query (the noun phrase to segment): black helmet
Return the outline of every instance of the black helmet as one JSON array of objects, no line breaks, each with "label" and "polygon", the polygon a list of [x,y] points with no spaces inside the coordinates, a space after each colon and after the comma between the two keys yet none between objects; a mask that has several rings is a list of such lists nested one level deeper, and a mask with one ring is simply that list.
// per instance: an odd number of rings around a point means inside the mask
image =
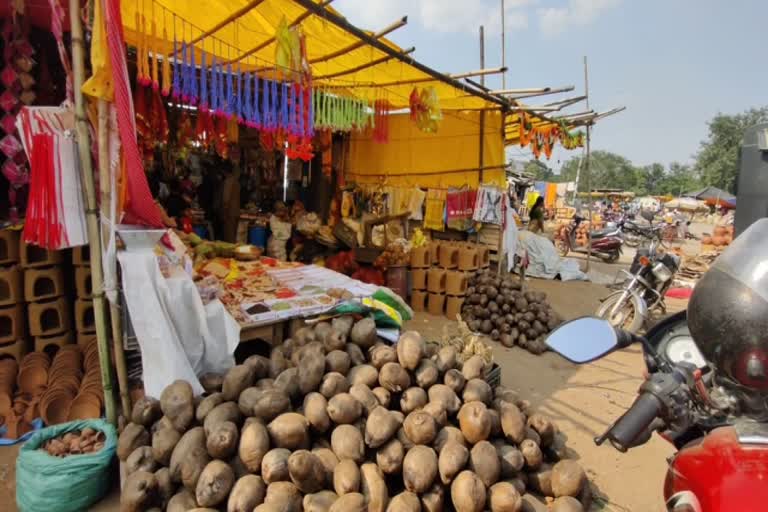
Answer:
[{"label": "black helmet", "polygon": [[712,266],[702,277],[696,286],[688,305],[688,322],[690,331],[705,358],[713,364],[717,373],[740,386],[763,393],[768,393],[768,219],[761,219],[753,224],[745,231],[717,258]]}]

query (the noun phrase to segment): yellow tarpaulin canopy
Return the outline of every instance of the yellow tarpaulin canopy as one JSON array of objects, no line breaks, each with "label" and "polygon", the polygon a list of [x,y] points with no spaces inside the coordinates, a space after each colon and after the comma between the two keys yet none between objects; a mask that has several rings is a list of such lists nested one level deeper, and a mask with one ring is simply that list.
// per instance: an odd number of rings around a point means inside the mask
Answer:
[{"label": "yellow tarpaulin canopy", "polygon": [[[273,75],[275,70],[275,37],[276,29],[284,17],[289,25],[299,20],[298,25],[306,36],[306,49],[316,86],[328,86],[343,94],[350,94],[370,101],[386,97],[394,107],[408,107],[409,96],[414,87],[434,86],[443,109],[468,109],[500,106],[452,85],[441,82],[414,66],[391,57],[382,50],[366,44],[360,44],[361,39],[318,15],[308,15],[306,9],[294,0],[210,0],[203,2],[196,0],[139,0],[120,2],[127,44],[138,47],[143,41],[142,32],[150,36],[153,21],[156,27],[158,51],[166,55],[173,52],[173,40],[193,40],[247,7],[254,7],[195,44],[200,64],[199,52],[202,48],[209,55],[239,62],[241,69],[258,70],[265,76]],[[396,50],[401,48],[381,37],[381,42]],[[331,13],[340,14],[326,6]],[[387,24],[393,20],[381,20]]]},{"label": "yellow tarpaulin canopy", "polygon": [[[361,183],[379,183],[395,186],[416,186],[424,188],[442,188],[468,186],[476,188],[479,182],[479,138],[480,112],[446,112],[437,133],[425,133],[419,130],[407,115],[390,115],[389,128],[389,142],[385,144],[375,143],[369,133],[352,133],[349,152],[345,166],[347,179]],[[485,116],[485,131],[483,153],[483,182],[504,185],[506,181],[504,166],[504,151],[501,135],[501,114],[488,112]]]}]

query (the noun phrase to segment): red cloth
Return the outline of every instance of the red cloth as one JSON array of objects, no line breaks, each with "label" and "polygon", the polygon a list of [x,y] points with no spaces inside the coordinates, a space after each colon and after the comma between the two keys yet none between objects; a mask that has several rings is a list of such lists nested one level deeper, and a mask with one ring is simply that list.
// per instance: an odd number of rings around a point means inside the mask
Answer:
[{"label": "red cloth", "polygon": [[136,138],[135,116],[129,87],[130,85],[127,73],[126,54],[120,8],[120,0],[105,0],[105,23],[108,43],[113,72],[115,105],[117,110],[118,129],[123,147],[126,164],[126,182],[128,198],[123,222],[154,227],[162,227],[161,213],[152,196],[144,170]]},{"label": "red cloth", "polygon": [[690,299],[692,294],[693,290],[692,288],[671,288],[666,292],[665,296],[670,298],[681,299]]}]

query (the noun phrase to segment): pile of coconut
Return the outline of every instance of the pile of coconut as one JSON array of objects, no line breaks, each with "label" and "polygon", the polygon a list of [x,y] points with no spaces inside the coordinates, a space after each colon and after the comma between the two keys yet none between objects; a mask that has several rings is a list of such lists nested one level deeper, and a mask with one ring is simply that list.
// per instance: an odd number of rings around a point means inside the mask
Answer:
[{"label": "pile of coconut", "polygon": [[374,320],[342,317],[298,330],[292,338],[272,350],[270,357],[252,356],[223,376],[208,376],[202,381],[209,394],[197,400],[188,382],[176,381],[165,389],[159,399],[143,398],[135,404],[130,422],[121,432],[117,452],[127,475],[121,497],[121,512],[135,512],[151,509],[179,512],[190,510],[226,510],[230,512],[371,512],[402,511],[513,512],[523,510],[523,495],[529,492],[550,498],[552,512],[578,512],[589,508],[590,488],[583,470],[576,462],[564,459],[565,449],[553,423],[543,415],[529,412],[530,406],[513,391],[500,386],[493,390],[483,378],[486,363],[477,355],[459,365],[455,349],[426,343],[417,332],[405,332],[394,347],[377,338]]}]

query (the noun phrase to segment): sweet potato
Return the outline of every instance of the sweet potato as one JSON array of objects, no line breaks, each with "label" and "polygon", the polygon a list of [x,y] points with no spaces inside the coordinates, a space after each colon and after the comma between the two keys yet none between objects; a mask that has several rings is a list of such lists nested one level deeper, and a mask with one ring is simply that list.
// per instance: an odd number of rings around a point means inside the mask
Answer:
[{"label": "sweet potato", "polygon": [[237,399],[242,391],[253,384],[255,376],[255,370],[249,365],[241,364],[233,367],[226,373],[222,385],[222,394],[225,401],[232,401]]},{"label": "sweet potato", "polygon": [[425,493],[421,494],[421,504],[424,512],[441,512],[444,510],[445,500],[445,488],[436,481],[436,483]]},{"label": "sweet potato", "polygon": [[501,424],[503,432],[507,439],[517,444],[522,443],[525,438],[525,418],[516,405],[507,402],[503,402],[499,411],[501,419]]},{"label": "sweet potato", "polygon": [[[206,416],[217,406],[224,402],[224,398],[222,393],[218,392],[210,395],[202,399],[198,406],[197,405],[195,416],[198,422],[203,422]],[[243,412],[243,414],[251,414],[249,413]]]},{"label": "sweet potato", "polygon": [[500,464],[501,474],[501,478],[510,478],[518,474],[525,464],[525,460],[521,452],[515,447],[504,443],[496,444],[496,449]]},{"label": "sweet potato", "polygon": [[425,344],[421,335],[415,331],[407,331],[400,336],[396,346],[398,360],[401,366],[408,370],[415,370],[418,366],[425,355]]},{"label": "sweet potato", "polygon": [[288,459],[291,454],[290,450],[283,448],[276,448],[268,451],[262,459],[261,466],[261,475],[267,485],[279,481],[286,481],[290,480],[288,469]]},{"label": "sweet potato", "polygon": [[326,491],[320,491],[316,493],[305,495],[303,499],[303,512],[327,512],[333,504],[338,498],[338,496],[335,492],[324,490]]},{"label": "sweet potato", "polygon": [[481,402],[471,402],[463,405],[458,415],[459,424],[462,433],[470,444],[474,444],[487,439],[490,433],[491,425],[490,418],[487,412],[486,406]]},{"label": "sweet potato", "polygon": [[361,481],[361,492],[364,496],[368,505],[368,512],[385,512],[389,499],[388,488],[381,471],[377,465],[372,463],[365,463],[360,467]]},{"label": "sweet potato", "polygon": [[348,373],[351,366],[350,356],[344,350],[334,350],[327,353],[325,357],[325,372],[336,372],[345,375]]},{"label": "sweet potato", "polygon": [[269,376],[269,365],[270,359],[260,355],[251,355],[242,363],[249,366],[254,370],[254,382]]},{"label": "sweet potato", "polygon": [[406,489],[413,492],[420,493],[426,492],[432,485],[438,472],[438,462],[436,453],[432,448],[421,445],[416,445],[407,451],[403,463],[403,478]]},{"label": "sweet potato", "polygon": [[431,415],[435,421],[438,429],[440,429],[448,424],[447,414],[441,403],[435,402],[430,402],[422,407],[422,411],[423,411]]},{"label": "sweet potato", "polygon": [[500,414],[494,409],[487,409],[490,420],[491,426],[489,437],[494,438],[501,436],[503,432],[501,425],[501,421]]},{"label": "sweet potato", "polygon": [[344,459],[339,462],[334,471],[333,478],[333,487],[338,496],[342,496],[351,493],[355,493],[359,491],[360,487],[360,473],[358,465],[352,459]]},{"label": "sweet potato", "polygon": [[376,326],[375,321],[371,318],[365,318],[353,324],[349,337],[352,343],[353,343],[364,349],[371,347],[377,341]]},{"label": "sweet potato", "polygon": [[407,416],[403,424],[404,431],[408,437],[414,444],[421,445],[428,445],[433,442],[437,434],[437,426],[435,420],[429,413],[422,411],[414,411]]},{"label": "sweet potato", "polygon": [[326,336],[331,333],[332,327],[330,322],[319,322],[314,325],[313,329],[315,340],[323,342]]},{"label": "sweet potato", "polygon": [[562,460],[553,467],[551,480],[553,495],[558,498],[564,496],[578,497],[586,481],[586,476],[583,469],[577,462],[570,460]]},{"label": "sweet potato", "polygon": [[233,402],[224,402],[213,409],[206,417],[203,424],[206,436],[210,435],[217,428],[219,424],[229,421],[239,426],[242,422],[242,415],[237,403]]},{"label": "sweet potato", "polygon": [[153,472],[157,481],[157,495],[159,504],[161,508],[165,508],[175,492],[176,487],[173,483],[170,477],[170,471],[168,467],[163,467]]},{"label": "sweet potato", "polygon": [[278,347],[272,349],[270,356],[269,371],[268,376],[273,379],[274,379],[288,367],[288,362],[282,350]]},{"label": "sweet potato", "polygon": [[439,349],[435,357],[435,362],[440,373],[445,373],[456,367],[457,356],[456,351],[453,347],[445,346]]},{"label": "sweet potato", "polygon": [[309,423],[305,417],[296,413],[283,413],[266,426],[274,446],[294,450],[309,446],[309,438],[308,431]]},{"label": "sweet potato", "polygon": [[420,387],[411,387],[403,392],[400,402],[400,409],[406,415],[414,411],[423,407],[427,404],[428,400],[426,391]]},{"label": "sweet potato", "polygon": [[137,471],[154,472],[156,467],[156,462],[153,457],[151,447],[147,446],[143,446],[135,449],[125,461],[125,466],[126,474],[130,474]]},{"label": "sweet potato", "polygon": [[332,328],[339,332],[345,336],[349,336],[351,330],[354,323],[354,318],[350,315],[346,315],[344,316],[336,317],[331,321]]},{"label": "sweet potato", "polygon": [[243,415],[259,418],[266,422],[271,421],[279,415],[290,410],[291,405],[289,395],[282,389],[277,388],[261,389],[255,387],[244,390],[240,397],[238,404]]},{"label": "sweet potato", "polygon": [[358,463],[364,461],[365,449],[365,445],[363,441],[363,437],[359,429],[351,425],[338,425],[333,431],[331,435],[331,447],[334,453],[340,460],[347,459],[351,459]]},{"label": "sweet potato", "polygon": [[438,463],[438,468],[441,480],[447,486],[465,467],[469,459],[469,451],[465,446],[454,441],[448,441],[442,448],[439,454]]},{"label": "sweet potato", "polygon": [[491,512],[518,512],[522,510],[523,503],[520,495],[513,485],[507,482],[499,482],[490,487],[489,492],[489,503]]},{"label": "sweet potato", "polygon": [[487,382],[481,379],[474,379],[467,381],[463,391],[462,398],[465,403],[473,401],[478,401],[483,402],[487,406],[491,406],[492,396],[492,391]]},{"label": "sweet potato", "polygon": [[290,512],[302,512],[302,495],[293,483],[280,481],[270,484],[267,488],[264,504],[277,507],[277,511]]},{"label": "sweet potato", "polygon": [[528,419],[527,426],[533,429],[540,437],[540,447],[548,447],[554,442],[556,431],[555,425],[547,418],[541,414],[533,414]]},{"label": "sweet potato", "polygon": [[311,452],[321,461],[325,474],[326,486],[331,486],[333,483],[333,476],[335,469],[339,462],[338,458],[330,448],[322,447],[314,447]]},{"label": "sweet potato", "polygon": [[262,461],[265,455],[270,449],[270,438],[266,428],[261,422],[252,420],[246,423],[240,434],[240,439],[238,447],[238,456],[244,465],[250,472],[254,473],[258,472],[261,467]]},{"label": "sweet potato", "polygon": [[192,490],[196,488],[197,481],[201,472],[210,460],[207,451],[205,441],[205,433],[203,427],[196,427],[189,430],[184,434],[176,445],[172,453],[169,467],[172,481],[183,483],[187,489]]},{"label": "sweet potato", "polygon": [[411,381],[408,372],[399,363],[388,363],[384,365],[379,373],[378,383],[391,392],[398,393],[410,387]]},{"label": "sweet potato", "polygon": [[459,410],[461,406],[461,402],[455,392],[447,386],[442,384],[434,384],[428,391],[429,402],[439,402],[446,411],[449,416],[456,414]]},{"label": "sweet potato", "polygon": [[366,423],[365,434],[365,444],[372,448],[377,448],[381,446],[394,436],[400,426],[401,423],[393,413],[382,406],[378,406],[370,414]]},{"label": "sweet potato", "polygon": [[[357,345],[353,343],[346,343],[345,350],[350,358],[350,362],[353,367],[366,364],[366,358],[361,348]],[[351,382],[352,386],[355,384]]]},{"label": "sweet potato", "polygon": [[234,473],[231,467],[221,460],[213,460],[206,465],[198,480],[195,493],[197,504],[202,507],[214,507],[224,502],[229,494],[235,481]]},{"label": "sweet potato", "polygon": [[417,495],[409,491],[405,491],[392,498],[387,508],[387,512],[421,512],[421,503]]},{"label": "sweet potato", "polygon": [[481,441],[474,445],[470,452],[469,467],[488,488],[498,481],[500,474],[500,464],[496,449],[489,441]]},{"label": "sweet potato", "polygon": [[299,490],[305,494],[310,493],[317,492],[322,489],[325,483],[325,471],[321,461],[317,456],[306,450],[297,450],[291,454],[288,460],[288,466],[290,479]]},{"label": "sweet potato", "polygon": [[187,382],[180,380],[176,380],[162,391],[160,399],[161,409],[163,413],[171,422],[174,428],[180,432],[186,431],[195,415],[192,386]]},{"label": "sweet potato", "polygon": [[133,407],[131,415],[131,422],[137,424],[143,425],[145,427],[150,427],[153,423],[159,419],[162,413],[159,401],[151,397],[147,397],[145,396],[136,401]]},{"label": "sweet potato", "polygon": [[280,506],[273,503],[271,504],[262,503],[252,510],[255,512],[282,512],[283,509]]},{"label": "sweet potato", "polygon": [[134,450],[139,447],[148,445],[150,441],[150,436],[144,426],[134,423],[129,423],[120,434],[116,450],[118,457],[121,461],[125,461]]},{"label": "sweet potato", "polygon": [[137,471],[127,476],[120,497],[120,512],[142,512],[150,508],[152,503],[157,499],[158,483],[154,474],[146,471]]},{"label": "sweet potato", "polygon": [[547,464],[542,464],[537,471],[526,474],[529,487],[541,495],[547,497],[555,497],[552,488],[552,467]]},{"label": "sweet potato", "polygon": [[457,428],[449,425],[444,427],[439,431],[433,444],[437,453],[440,453],[444,447],[449,442],[456,442],[466,447],[467,442],[461,431]]},{"label": "sweet potato", "polygon": [[582,504],[576,498],[569,496],[563,496],[556,499],[552,504],[551,508],[551,512],[584,512],[584,508]]},{"label": "sweet potato", "polygon": [[438,382],[439,378],[439,372],[435,363],[428,359],[422,359],[419,365],[416,369],[414,373],[416,384],[422,388],[427,389]]},{"label": "sweet potato", "polygon": [[506,388],[502,386],[497,386],[494,390],[494,408],[500,409],[496,404],[501,402],[505,402],[516,405],[520,402],[519,395],[514,391]]},{"label": "sweet potato", "polygon": [[303,407],[303,413],[305,417],[314,430],[318,432],[325,432],[331,427],[331,421],[327,412],[327,400],[321,393],[313,392],[305,396]]},{"label": "sweet potato", "polygon": [[372,389],[373,394],[375,395],[380,405],[384,407],[389,407],[391,400],[391,393],[386,389],[380,386],[379,386]]},{"label": "sweet potato", "polygon": [[[292,337],[296,342],[298,346],[303,346],[316,340],[316,336],[317,332],[310,327],[305,326],[296,330]],[[321,326],[321,333],[323,329]],[[327,326],[330,328],[330,325]]]},{"label": "sweet potato", "polygon": [[166,512],[187,512],[197,507],[194,493],[187,489],[182,488],[170,499],[166,508]]},{"label": "sweet potato", "polygon": [[350,389],[350,385],[345,376],[339,373],[333,372],[324,375],[320,386],[319,391],[327,400],[338,394],[343,393],[347,393]]},{"label": "sweet potato", "polygon": [[270,389],[274,388],[275,384],[275,379],[271,378],[263,378],[265,379],[261,379],[256,382],[254,387],[261,389]]},{"label": "sweet potato", "polygon": [[285,369],[279,374],[275,380],[274,387],[283,391],[292,399],[294,400],[301,396],[301,393],[299,379],[299,369],[295,367]]},{"label": "sweet potato", "polygon": [[478,476],[470,471],[466,470],[460,473],[453,481],[451,485],[451,497],[456,512],[479,512],[484,511],[487,497],[485,486]]},{"label": "sweet potato", "polygon": [[399,473],[402,468],[403,460],[405,455],[405,451],[402,444],[396,439],[391,439],[376,451],[376,462],[383,473],[389,475]]},{"label": "sweet potato", "polygon": [[360,402],[365,410],[365,414],[370,414],[374,409],[380,405],[378,399],[368,386],[362,384],[358,384],[350,387],[348,392],[352,396],[359,402]]},{"label": "sweet potato", "polygon": [[351,424],[358,420],[362,413],[362,404],[358,401],[349,393],[341,393],[334,396],[329,400],[326,410],[330,419],[337,424]]},{"label": "sweet potato", "polygon": [[261,477],[254,475],[245,475],[237,480],[232,488],[227,504],[227,512],[252,512],[254,508],[263,502],[266,494],[266,487],[264,482]]},{"label": "sweet potato", "polygon": [[299,388],[302,395],[305,395],[310,392],[318,389],[323,379],[325,367],[325,353],[306,353],[301,359],[298,366],[298,372]]},{"label": "sweet potato", "polygon": [[379,379],[379,372],[372,366],[365,364],[361,364],[352,367],[347,375],[350,386],[353,386],[359,384],[364,384],[370,388],[376,386]]},{"label": "sweet potato", "polygon": [[458,369],[452,369],[445,373],[444,380],[445,385],[446,385],[456,393],[460,393],[464,388],[466,384],[466,380],[463,375]]},{"label": "sweet potato", "polygon": [[336,350],[343,350],[347,343],[348,336],[334,329],[333,328],[325,338],[323,342],[324,348],[326,352],[330,352]]},{"label": "sweet potato", "polygon": [[218,424],[207,437],[206,444],[208,453],[212,458],[224,460],[231,458],[238,448],[239,436],[240,431],[234,423],[227,421]]},{"label": "sweet potato", "polygon": [[179,441],[182,435],[173,428],[163,428],[165,429],[160,429],[153,434],[151,451],[153,459],[159,464],[165,466],[169,466],[171,455],[176,445]]},{"label": "sweet potato", "polygon": [[539,435],[536,431],[529,427],[526,427],[525,432],[525,438],[534,442],[537,446],[541,446],[541,439]]},{"label": "sweet potato", "polygon": [[478,355],[474,355],[464,362],[462,368],[462,373],[467,381],[478,378],[484,378],[485,362],[482,357]]},{"label": "sweet potato", "polygon": [[291,356],[290,361],[292,367],[299,367],[302,359],[310,355],[324,359],[325,355],[325,349],[322,343],[318,341],[314,341],[296,349]]},{"label": "sweet potato", "polygon": [[342,496],[337,500],[334,503],[330,508],[328,512],[367,512],[367,506],[365,497],[359,493],[355,492],[353,493],[349,493]]},{"label": "sweet potato", "polygon": [[396,350],[391,346],[382,345],[374,347],[370,350],[370,360],[372,365],[379,370],[387,363],[392,362],[398,362]]},{"label": "sweet potato", "polygon": [[520,450],[525,460],[525,466],[534,471],[539,468],[543,461],[543,455],[538,445],[531,440],[525,439],[520,445]]}]

